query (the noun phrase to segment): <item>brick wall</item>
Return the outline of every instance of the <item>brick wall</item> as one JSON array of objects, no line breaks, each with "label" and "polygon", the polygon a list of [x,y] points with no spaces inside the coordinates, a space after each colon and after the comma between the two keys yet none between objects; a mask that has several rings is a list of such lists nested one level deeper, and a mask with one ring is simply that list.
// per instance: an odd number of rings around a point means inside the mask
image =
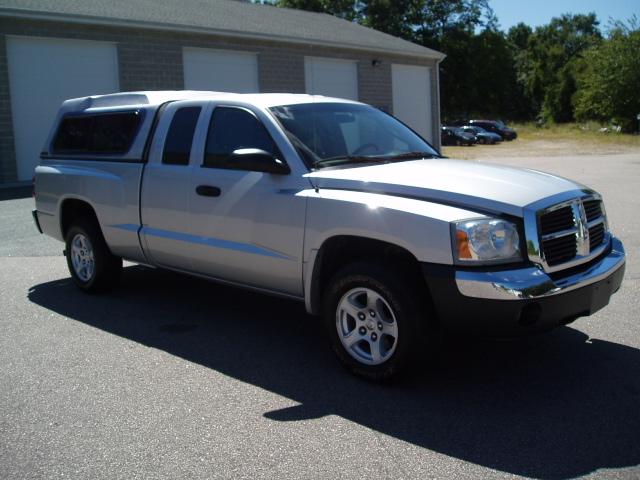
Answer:
[{"label": "brick wall", "polygon": [[[18,35],[92,40],[113,42],[117,45],[120,91],[143,90],[184,89],[182,47],[196,47],[256,52],[258,56],[258,73],[261,92],[278,92],[305,93],[304,56],[323,56],[357,61],[358,71],[358,88],[360,100],[383,109],[392,113],[391,63],[417,64],[431,67],[433,96],[432,101],[434,137],[439,145],[439,116],[437,96],[437,71],[433,61],[400,56],[384,55],[353,50],[273,42],[237,39],[197,34],[166,32],[130,28],[90,26],[68,23],[19,20],[3,18],[0,23],[0,184],[16,180],[16,169],[6,53],[5,35]],[[374,59],[378,60],[380,64],[372,65]]]},{"label": "brick wall", "polygon": [[15,181],[17,175],[16,168],[13,131],[11,111],[7,57],[6,52],[6,43],[4,35],[0,35],[0,184]]},{"label": "brick wall", "polygon": [[[360,101],[370,104],[382,109],[387,112],[392,113],[393,107],[392,95],[391,58],[378,56],[369,56],[358,61],[358,91]],[[373,63],[375,59],[376,64]]]},{"label": "brick wall", "polygon": [[305,77],[304,56],[297,50],[293,48],[284,46],[279,48],[265,49],[259,52],[258,58],[259,82],[261,91],[267,93],[305,93]]},{"label": "brick wall", "polygon": [[169,41],[163,41],[159,39],[144,39],[144,41],[136,41],[127,37],[126,41],[118,42],[117,46],[119,73],[119,85],[121,91],[154,90],[178,90],[183,89],[183,74],[182,51],[181,46]]}]

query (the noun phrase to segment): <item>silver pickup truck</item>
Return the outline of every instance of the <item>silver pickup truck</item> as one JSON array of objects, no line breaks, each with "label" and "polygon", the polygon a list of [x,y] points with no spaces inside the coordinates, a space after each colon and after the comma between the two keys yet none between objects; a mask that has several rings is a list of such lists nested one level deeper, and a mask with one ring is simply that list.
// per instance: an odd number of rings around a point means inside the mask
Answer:
[{"label": "silver pickup truck", "polygon": [[496,336],[515,336],[549,329],[600,310],[621,285],[626,257],[621,242],[610,233],[602,199],[596,192],[569,180],[541,172],[445,158],[417,134],[390,115],[362,103],[316,96],[279,94],[232,94],[208,92],[135,92],[82,98],[64,101],[47,140],[35,175],[35,222],[40,231],[64,242],[68,268],[77,286],[87,292],[107,291],[119,280],[123,259],[304,301],[309,313],[323,316],[330,341],[340,360],[354,373],[373,379],[388,378],[429,349],[429,340],[442,330]]}]

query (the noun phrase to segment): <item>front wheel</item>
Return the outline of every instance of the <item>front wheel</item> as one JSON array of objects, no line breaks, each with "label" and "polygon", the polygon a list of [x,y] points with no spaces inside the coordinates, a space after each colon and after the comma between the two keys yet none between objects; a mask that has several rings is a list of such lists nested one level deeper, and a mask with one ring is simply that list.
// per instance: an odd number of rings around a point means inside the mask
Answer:
[{"label": "front wheel", "polygon": [[67,264],[74,283],[82,290],[89,293],[93,293],[108,290],[114,287],[119,280],[122,268],[122,259],[112,255],[98,226],[89,219],[83,218],[76,221],[69,229],[66,236],[66,254]]},{"label": "front wheel", "polygon": [[421,311],[418,300],[411,294],[414,290],[395,269],[377,265],[364,263],[347,266],[335,275],[326,292],[324,305],[325,321],[332,347],[342,364],[353,373],[372,380],[385,380],[395,375],[407,366],[414,355],[420,340]]}]

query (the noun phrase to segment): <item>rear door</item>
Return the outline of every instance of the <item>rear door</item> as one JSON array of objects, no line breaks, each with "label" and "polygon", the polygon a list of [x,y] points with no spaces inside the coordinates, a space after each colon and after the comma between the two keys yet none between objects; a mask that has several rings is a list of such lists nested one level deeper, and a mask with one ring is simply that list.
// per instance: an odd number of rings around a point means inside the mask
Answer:
[{"label": "rear door", "polygon": [[[194,154],[192,147],[199,123],[204,116],[205,103],[194,101],[181,101],[171,103],[164,107],[149,151],[149,160],[144,172],[141,195],[141,237],[147,258],[154,264],[182,270],[191,270],[191,253],[189,249],[189,209],[191,178],[193,166],[192,158]],[[202,128],[207,129],[203,122]]]},{"label": "rear door", "polygon": [[194,272],[229,281],[302,297],[302,257],[306,199],[296,194],[310,185],[298,170],[301,164],[290,162],[292,174],[273,174],[236,168],[229,158],[233,151],[242,148],[258,148],[269,152],[284,160],[281,152],[287,149],[284,139],[273,119],[259,110],[246,106],[218,104],[209,113],[207,133],[191,173],[191,184],[188,194],[192,242],[191,249]]}]

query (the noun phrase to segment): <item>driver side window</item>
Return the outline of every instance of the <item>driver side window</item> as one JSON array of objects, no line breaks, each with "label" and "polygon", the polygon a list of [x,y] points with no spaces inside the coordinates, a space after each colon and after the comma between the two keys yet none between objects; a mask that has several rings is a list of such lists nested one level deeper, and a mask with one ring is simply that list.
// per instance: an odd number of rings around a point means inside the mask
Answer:
[{"label": "driver side window", "polygon": [[206,145],[203,167],[233,169],[243,169],[234,163],[231,156],[234,151],[240,149],[260,149],[272,154],[276,157],[280,156],[278,149],[263,125],[251,112],[238,107],[217,107],[214,111],[210,122]]}]

